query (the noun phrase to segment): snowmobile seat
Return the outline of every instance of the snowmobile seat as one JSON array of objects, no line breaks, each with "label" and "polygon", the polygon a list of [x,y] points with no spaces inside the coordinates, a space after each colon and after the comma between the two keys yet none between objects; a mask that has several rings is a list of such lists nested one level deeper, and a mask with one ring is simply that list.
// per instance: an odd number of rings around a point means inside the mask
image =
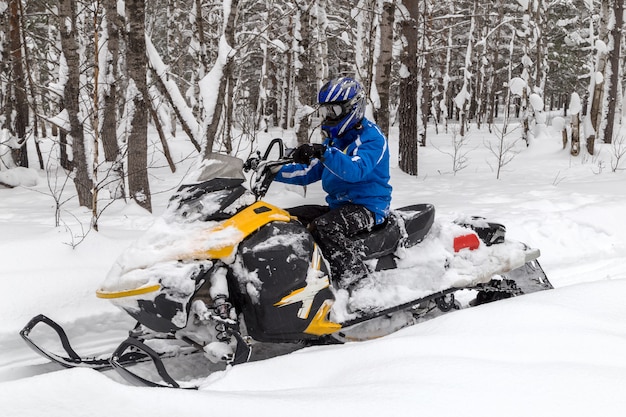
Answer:
[{"label": "snowmobile seat", "polygon": [[357,235],[354,239],[359,245],[364,248],[364,259],[366,260],[379,258],[394,253],[400,241],[406,247],[412,246],[422,241],[430,229],[434,220],[434,206],[427,204],[420,204],[401,208],[396,211],[393,211],[384,224],[367,233]]},{"label": "snowmobile seat", "polygon": [[404,247],[410,247],[419,243],[425,238],[433,224],[435,216],[435,207],[430,204],[417,204],[396,209],[394,214],[402,219],[406,233],[406,236],[402,243]]},{"label": "snowmobile seat", "polygon": [[394,216],[390,216],[384,224],[377,227],[371,231],[357,235],[354,239],[358,246],[364,248],[365,260],[378,258],[393,253],[398,243],[402,236],[398,221]]}]

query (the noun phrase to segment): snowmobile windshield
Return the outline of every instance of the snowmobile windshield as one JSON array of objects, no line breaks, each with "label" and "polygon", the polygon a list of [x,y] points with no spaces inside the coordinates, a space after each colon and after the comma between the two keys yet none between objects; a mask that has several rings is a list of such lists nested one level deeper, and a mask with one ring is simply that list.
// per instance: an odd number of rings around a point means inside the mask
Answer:
[{"label": "snowmobile windshield", "polygon": [[190,183],[182,185],[171,198],[168,207],[168,220],[175,221],[191,222],[195,221],[222,220],[228,218],[246,204],[248,200],[254,201],[253,196],[248,199],[245,198],[249,193],[243,184],[245,178],[243,174],[243,161],[239,158],[218,154],[211,154],[211,158],[206,161],[199,173],[190,177]]},{"label": "snowmobile windshield", "polygon": [[245,179],[243,172],[243,161],[236,157],[215,153],[211,153],[208,159],[206,160],[201,172],[197,177],[196,182],[202,182],[216,178],[241,179]]}]

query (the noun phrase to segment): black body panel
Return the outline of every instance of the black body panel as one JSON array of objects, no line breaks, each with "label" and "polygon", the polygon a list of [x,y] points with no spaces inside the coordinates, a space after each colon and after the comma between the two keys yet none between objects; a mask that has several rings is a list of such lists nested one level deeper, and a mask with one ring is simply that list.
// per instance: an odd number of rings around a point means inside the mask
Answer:
[{"label": "black body panel", "polygon": [[[298,314],[300,309],[304,304],[300,301],[281,306],[276,305],[285,297],[307,286],[307,274],[315,246],[313,239],[306,229],[298,222],[274,222],[264,226],[239,245],[239,255],[246,271],[242,276],[233,277],[238,283],[238,288],[231,291],[231,297],[243,313],[248,333],[254,340],[265,342],[290,342],[319,337],[304,332],[325,300],[335,300],[329,287],[320,289],[315,295],[308,314]],[[322,273],[328,277],[328,271],[323,260],[320,266]]]},{"label": "black body panel", "polygon": [[[198,184],[182,185],[170,199],[169,205],[173,207],[175,204],[175,210],[184,218],[188,217],[194,214],[201,214],[200,221],[217,220],[224,220],[232,217],[233,213],[227,213],[223,211],[230,206],[240,197],[245,193],[246,189],[243,185],[243,179],[235,178],[215,178]],[[212,202],[217,202],[220,207],[215,210],[210,210],[207,212],[202,202],[203,198],[210,195],[212,198]]]},{"label": "black body panel", "polygon": [[[179,288],[172,288],[163,286],[159,291],[159,293],[153,300],[149,299],[137,299],[137,308],[129,308],[123,307],[125,311],[140,323],[149,328],[155,331],[165,333],[170,332],[174,332],[183,328],[187,325],[191,303],[194,292],[183,293]],[[200,268],[185,278],[193,282],[195,288],[197,289],[204,280],[210,275],[213,269]]]},{"label": "black body panel", "polygon": [[484,217],[473,216],[469,220],[457,223],[464,227],[468,227],[475,231],[481,240],[488,246],[504,242],[506,233],[506,229],[504,225],[498,223],[488,222]]},{"label": "black body panel", "polygon": [[175,316],[181,312],[188,313],[189,305],[186,306],[181,303],[169,300],[165,294],[161,293],[153,301],[149,300],[138,300],[139,310],[130,309],[126,309],[127,313],[140,323],[153,330],[159,332],[173,332],[179,330],[183,327],[176,326],[172,321]]}]

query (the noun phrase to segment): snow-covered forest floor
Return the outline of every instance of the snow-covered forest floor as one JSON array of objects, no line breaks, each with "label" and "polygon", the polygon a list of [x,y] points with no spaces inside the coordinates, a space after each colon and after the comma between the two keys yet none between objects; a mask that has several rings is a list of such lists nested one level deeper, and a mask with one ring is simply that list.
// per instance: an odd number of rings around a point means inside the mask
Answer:
[{"label": "snow-covered forest floor", "polygon": [[[34,314],[43,313],[64,325],[80,354],[106,345],[111,350],[124,338],[133,321],[106,301],[95,297],[95,291],[118,255],[163,212],[168,199],[195,160],[182,161],[176,174],[170,174],[158,151],[153,164],[164,167],[151,170],[154,214],[117,202],[106,208],[99,222],[100,232],[91,232],[74,248],[88,228],[91,212],[78,208],[75,197],[62,206],[61,218],[66,226],[54,227],[54,203],[49,186],[54,180],[41,171],[12,172],[24,186],[0,190],[0,281],[4,294],[0,309],[0,409],[3,417],[121,416],[142,414],[148,416],[250,414],[257,416],[284,416],[326,414],[372,416],[386,415],[491,416],[620,416],[626,413],[626,204],[626,160],[616,172],[611,172],[616,153],[611,145],[599,145],[595,156],[572,157],[562,146],[560,132],[548,126],[540,129],[528,148],[518,141],[512,159],[496,178],[497,160],[487,145],[498,143],[497,135],[473,127],[460,150],[465,167],[453,175],[453,134],[429,131],[428,146],[419,150],[419,177],[410,177],[397,169],[397,129],[391,133],[393,207],[425,202],[435,204],[438,219],[452,219],[465,215],[478,215],[507,225],[507,236],[541,250],[540,262],[555,289],[456,312],[406,329],[375,341],[305,349],[285,356],[238,366],[202,380],[200,391],[168,390],[130,387],[111,372],[100,373],[84,369],[63,370],[37,356],[20,340],[18,332]],[[323,202],[320,186],[309,186],[306,197],[283,184],[273,184],[266,199],[281,206]],[[182,160],[193,152],[182,135],[171,143],[174,159]],[[202,364],[188,367],[190,376],[202,378]],[[275,131],[261,137],[261,143],[283,133]],[[504,139],[510,141],[520,134],[516,130]],[[71,196],[71,181],[65,195]]]}]

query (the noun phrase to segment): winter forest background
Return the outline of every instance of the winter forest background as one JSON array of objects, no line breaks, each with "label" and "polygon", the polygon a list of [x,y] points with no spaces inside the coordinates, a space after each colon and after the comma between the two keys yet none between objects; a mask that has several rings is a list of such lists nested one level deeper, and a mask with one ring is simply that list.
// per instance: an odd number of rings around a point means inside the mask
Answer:
[{"label": "winter forest background", "polygon": [[[622,122],[624,64],[622,49],[624,3],[616,0],[419,1],[415,0],[222,0],[94,0],[0,0],[0,187],[20,185],[9,172],[28,167],[45,171],[58,209],[68,200],[61,193],[72,180],[79,204],[92,210],[92,228],[97,230],[99,217],[111,200],[128,199],[151,211],[150,171],[155,167],[149,148],[162,152],[173,173],[180,162],[169,154],[168,139],[185,136],[197,151],[187,158],[210,158],[213,152],[246,154],[255,151],[258,132],[276,129],[284,136],[292,136],[295,144],[319,140],[315,93],[326,79],[343,75],[356,77],[370,93],[368,115],[387,132],[395,125],[399,133],[399,168],[411,175],[419,175],[418,148],[427,145],[426,134],[452,133],[454,140],[454,171],[463,167],[468,129],[486,130],[502,139],[490,151],[498,158],[497,171],[510,160],[510,139],[532,142],[535,127],[549,123],[563,131],[563,145],[575,156],[593,155],[597,143],[614,144],[613,171],[619,169],[626,143],[617,133]],[[158,132],[158,146],[149,147],[148,126]]]}]

